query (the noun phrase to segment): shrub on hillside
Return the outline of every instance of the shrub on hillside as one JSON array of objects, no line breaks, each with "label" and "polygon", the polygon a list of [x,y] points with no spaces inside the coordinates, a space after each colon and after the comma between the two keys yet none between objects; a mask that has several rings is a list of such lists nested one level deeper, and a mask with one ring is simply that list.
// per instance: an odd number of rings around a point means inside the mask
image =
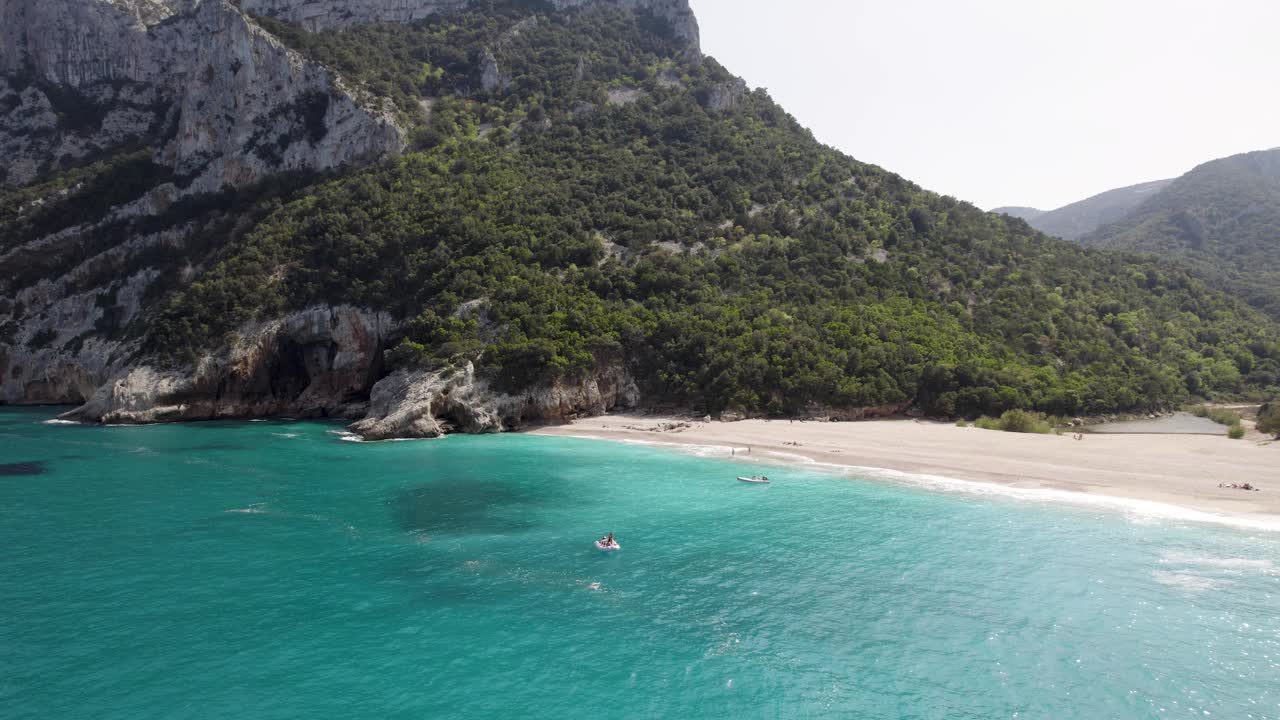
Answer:
[{"label": "shrub on hillside", "polygon": [[1273,401],[1262,406],[1259,412],[1256,428],[1261,432],[1274,434],[1280,439],[1280,401]]},{"label": "shrub on hillside", "polygon": [[974,426],[982,429],[997,430],[1008,432],[1046,434],[1052,432],[1057,418],[1047,418],[1044,414],[1015,409],[1004,412],[999,419],[988,417],[980,417],[974,422]]},{"label": "shrub on hillside", "polygon": [[1004,412],[1001,416],[999,421],[1000,429],[1007,432],[1026,433],[1037,433],[1046,434],[1051,431],[1051,427],[1042,414],[1015,409]]},{"label": "shrub on hillside", "polygon": [[1209,419],[1212,421],[1229,427],[1240,424],[1241,420],[1240,414],[1234,411],[1222,408],[1216,408],[1203,405],[1198,405],[1187,409],[1191,414]]}]

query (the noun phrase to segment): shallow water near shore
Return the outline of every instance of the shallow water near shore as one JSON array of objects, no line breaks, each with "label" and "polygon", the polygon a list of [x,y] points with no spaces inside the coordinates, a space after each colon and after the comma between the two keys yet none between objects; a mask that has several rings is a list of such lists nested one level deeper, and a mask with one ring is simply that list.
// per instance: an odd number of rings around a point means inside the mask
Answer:
[{"label": "shallow water near shore", "polygon": [[[342,442],[339,425],[307,422],[218,423],[112,428],[44,424],[54,411],[0,409],[0,604],[0,717],[11,718],[484,718],[488,717],[871,718],[1280,718],[1280,536],[1117,512],[844,478],[800,466],[768,469],[774,484],[760,487],[733,480],[760,468],[657,448],[569,438],[497,436],[379,444]],[[608,556],[592,548],[592,539],[614,531],[624,550]]]}]

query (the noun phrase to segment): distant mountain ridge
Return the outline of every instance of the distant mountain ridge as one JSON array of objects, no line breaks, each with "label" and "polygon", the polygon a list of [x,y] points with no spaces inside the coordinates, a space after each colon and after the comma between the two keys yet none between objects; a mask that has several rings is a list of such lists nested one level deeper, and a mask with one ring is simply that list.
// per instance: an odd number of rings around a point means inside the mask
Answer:
[{"label": "distant mountain ridge", "polygon": [[1256,306],[1280,315],[1280,148],[1232,156],[1202,164],[1155,193],[1120,218],[1078,239],[1081,244],[1092,247],[1140,251],[1178,257],[1214,282],[1220,282]]},{"label": "distant mountain ridge", "polygon": [[1045,214],[1045,211],[1031,207],[1011,206],[992,209],[991,212],[999,214],[1003,214],[1030,222],[1034,219]]},{"label": "distant mountain ridge", "polygon": [[1179,178],[1152,182],[1111,190],[1049,212],[1013,206],[991,211],[1023,219],[1035,229],[1090,247],[1152,253],[1195,269],[1201,276],[1275,316],[1280,316],[1280,148],[1231,156],[1201,164]]}]

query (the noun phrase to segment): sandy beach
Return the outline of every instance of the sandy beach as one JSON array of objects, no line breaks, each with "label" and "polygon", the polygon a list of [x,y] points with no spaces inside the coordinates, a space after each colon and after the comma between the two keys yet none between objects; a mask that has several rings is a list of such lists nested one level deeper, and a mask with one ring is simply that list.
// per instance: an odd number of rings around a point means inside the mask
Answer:
[{"label": "sandy beach", "polygon": [[[1017,434],[910,419],[836,423],[777,420],[750,420],[728,423],[649,416],[617,415],[578,420],[570,425],[539,428],[535,434],[720,447],[724,456],[767,463],[812,461],[840,466],[878,468],[1030,489],[1054,489],[1166,504],[1199,511],[1280,523],[1280,442],[1265,444],[1265,437],[1252,433],[1249,439],[1231,440],[1224,436],[1190,435],[1085,435],[1081,441],[1070,436]],[[1249,482],[1262,490],[1250,492],[1217,485]]]}]

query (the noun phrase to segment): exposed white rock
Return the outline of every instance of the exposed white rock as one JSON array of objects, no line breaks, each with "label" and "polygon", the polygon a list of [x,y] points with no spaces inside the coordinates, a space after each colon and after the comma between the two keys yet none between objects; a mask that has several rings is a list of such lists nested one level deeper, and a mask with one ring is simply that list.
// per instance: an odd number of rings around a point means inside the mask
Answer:
[{"label": "exposed white rock", "polygon": [[610,362],[581,377],[545,383],[514,396],[497,390],[478,376],[472,364],[435,372],[399,370],[382,378],[382,350],[397,327],[388,316],[345,306],[318,306],[269,322],[242,327],[232,345],[200,359],[192,368],[165,369],[146,365],[121,367],[95,391],[91,380],[60,367],[53,378],[40,378],[33,381],[73,386],[89,400],[64,418],[109,423],[137,423],[272,415],[361,417],[351,428],[367,439],[428,438],[454,432],[478,433],[503,432],[531,423],[562,422],[578,416],[599,414],[639,403],[639,390],[619,362]]},{"label": "exposed white rock", "polygon": [[271,415],[315,416],[361,416],[367,408],[365,397],[382,371],[382,349],[397,326],[386,313],[373,313],[348,306],[317,306],[268,322],[242,326],[233,344],[199,360],[192,368],[166,369],[143,365],[122,369],[94,392],[84,405],[66,414],[66,418],[111,423],[133,423]]},{"label": "exposed white rock", "polygon": [[431,438],[452,432],[493,433],[517,429],[528,423],[564,422],[578,416],[602,414],[617,408],[635,407],[639,400],[639,393],[634,382],[618,363],[609,363],[580,378],[560,380],[531,388],[517,396],[498,391],[477,376],[473,364],[469,362],[460,367],[436,371],[397,371],[377,383],[372,390],[368,415],[349,428],[369,441],[396,438]]},{"label": "exposed white rock", "polygon": [[609,3],[629,9],[647,12],[664,19],[669,23],[674,36],[688,42],[693,53],[698,54],[699,50],[700,35],[697,20],[687,0],[552,0],[552,4],[558,9],[565,9]]},{"label": "exposed white rock", "polygon": [[496,57],[490,49],[486,48],[481,59],[481,86],[487,93],[508,87],[509,81],[502,73]]},{"label": "exposed white rock", "polygon": [[[248,12],[275,17],[297,23],[312,31],[375,22],[407,23],[466,7],[468,0],[241,0],[241,7]],[[699,41],[698,24],[687,0],[551,0],[552,6],[559,10],[573,9],[591,5],[612,5],[651,13],[668,21],[675,36],[689,42],[695,51]]]},{"label": "exposed white rock", "polygon": [[[200,174],[190,191],[205,191],[252,182],[280,169],[326,168],[403,151],[406,136],[390,108],[380,101],[362,101],[328,70],[293,53],[250,20],[246,13],[274,16],[316,31],[373,22],[410,22],[465,7],[466,0],[238,0],[58,0],[6,0],[0,7],[0,74],[30,70],[43,81],[75,88],[104,115],[89,127],[61,127],[48,97],[37,87],[17,89],[0,77],[0,119],[0,149],[10,161],[0,183],[26,183],[60,158],[74,160],[166,129],[170,107],[176,111],[177,134],[160,155],[181,172]],[[552,0],[553,7],[563,10],[610,4],[663,17],[696,54],[699,28],[687,0]],[[486,54],[481,83],[488,91],[507,86],[494,55]],[[322,123],[299,122],[300,109],[323,115]],[[513,26],[511,37],[535,28],[535,18]],[[285,147],[270,147],[282,137],[291,139]]]},{"label": "exposed white rock", "polygon": [[465,8],[469,0],[241,0],[241,7],[247,12],[275,17],[298,24],[311,31],[345,27],[364,23],[379,22],[407,23],[427,18],[433,15]]},{"label": "exposed white rock", "polygon": [[351,425],[350,429],[368,440],[382,440],[394,438],[433,438],[445,434],[450,428],[472,432],[494,432],[501,429],[501,419],[488,407],[490,399],[477,390],[473,366],[468,362],[464,368],[432,372],[397,371],[377,383],[371,392],[369,413],[366,418]]},{"label": "exposed white rock", "polygon": [[643,89],[631,87],[618,87],[614,88],[609,88],[606,92],[606,101],[609,106],[624,106],[632,104],[636,102],[646,95]]},{"label": "exposed white rock", "polygon": [[707,109],[713,112],[724,112],[734,109],[746,95],[748,88],[744,80],[740,78],[719,83],[712,87],[707,102]]},{"label": "exposed white rock", "polygon": [[[69,96],[91,116],[87,122],[60,125],[49,98],[37,87],[16,88],[10,80],[0,86],[0,108],[12,108],[0,115],[0,148],[16,161],[3,182],[23,183],[59,157],[74,159],[164,130],[169,107],[176,110],[176,133],[158,156],[181,173],[199,175],[187,192],[214,191],[225,185],[244,185],[283,169],[324,169],[401,152],[406,142],[393,110],[380,101],[362,100],[329,70],[288,49],[227,0],[6,0],[0,11],[5,30],[0,39],[0,71],[30,70],[43,81],[75,88]],[[4,99],[19,92],[18,101]]]}]

